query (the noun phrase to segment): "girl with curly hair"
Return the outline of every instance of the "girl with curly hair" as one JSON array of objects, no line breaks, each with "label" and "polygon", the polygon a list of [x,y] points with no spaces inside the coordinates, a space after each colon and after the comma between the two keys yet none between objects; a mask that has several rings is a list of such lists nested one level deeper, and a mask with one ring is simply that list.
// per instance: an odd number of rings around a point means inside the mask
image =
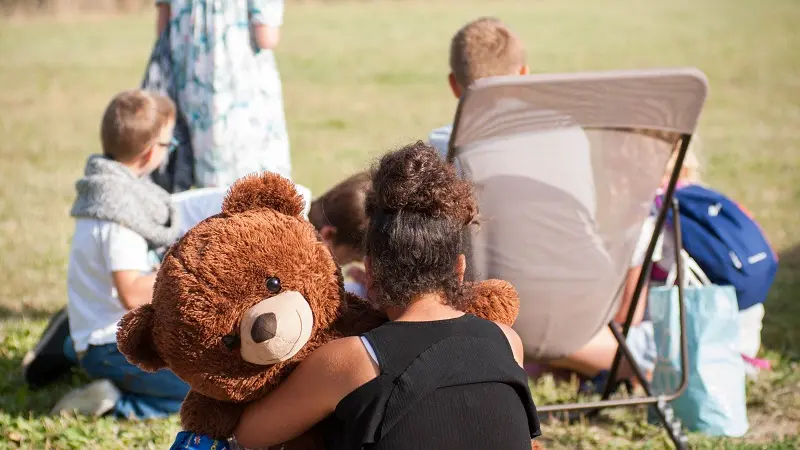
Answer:
[{"label": "girl with curly hair", "polygon": [[462,238],[477,218],[477,207],[470,183],[458,177],[453,167],[442,160],[434,148],[419,141],[383,156],[372,174],[372,185],[367,194],[366,209],[369,220],[365,237],[365,270],[370,299],[391,321],[363,335],[336,340],[317,349],[272,393],[248,406],[234,433],[238,443],[249,448],[261,448],[289,441],[321,422],[326,434],[325,449],[370,449],[393,450],[429,448],[461,450],[480,449],[528,450],[537,446],[531,441],[541,433],[522,364],[523,350],[519,337],[511,328],[461,312],[471,299],[463,282],[466,265]]}]

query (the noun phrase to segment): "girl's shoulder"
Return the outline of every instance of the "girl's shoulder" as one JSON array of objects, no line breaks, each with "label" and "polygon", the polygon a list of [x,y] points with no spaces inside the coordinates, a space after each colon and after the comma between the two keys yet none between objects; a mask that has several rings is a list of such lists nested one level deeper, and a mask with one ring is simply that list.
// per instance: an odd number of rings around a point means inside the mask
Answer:
[{"label": "girl's shoulder", "polygon": [[523,362],[524,352],[523,345],[521,339],[516,332],[510,327],[502,323],[498,322],[493,322],[499,327],[504,334],[506,339],[511,349],[515,360],[521,367]]},{"label": "girl's shoulder", "polygon": [[379,372],[363,343],[358,335],[337,339],[327,343],[315,350],[300,364],[307,366],[317,374],[319,379],[330,384],[343,392],[342,397],[353,390],[378,376]]}]

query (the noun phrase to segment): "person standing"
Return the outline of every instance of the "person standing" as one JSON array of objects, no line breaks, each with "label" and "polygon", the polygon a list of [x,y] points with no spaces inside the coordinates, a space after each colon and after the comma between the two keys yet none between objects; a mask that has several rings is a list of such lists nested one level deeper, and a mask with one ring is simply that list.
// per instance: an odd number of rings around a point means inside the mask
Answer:
[{"label": "person standing", "polygon": [[[281,82],[273,51],[279,41],[284,9],[284,0],[157,0],[157,30],[159,37],[167,31],[171,66],[168,72],[174,87],[178,111],[187,124],[192,148],[192,185],[196,187],[228,186],[240,177],[253,172],[267,170],[291,179],[291,161],[283,105]],[[189,164],[185,158],[177,160],[177,164]]]}]

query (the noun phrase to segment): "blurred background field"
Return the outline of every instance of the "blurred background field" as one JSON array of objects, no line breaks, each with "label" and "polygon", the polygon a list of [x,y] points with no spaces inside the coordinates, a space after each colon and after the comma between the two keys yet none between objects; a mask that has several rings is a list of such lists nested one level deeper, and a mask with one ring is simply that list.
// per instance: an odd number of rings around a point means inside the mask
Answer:
[{"label": "blurred background field", "polygon": [[[533,72],[549,72],[695,65],[708,75],[711,90],[699,131],[708,181],[753,211],[781,256],[781,269],[765,309],[764,353],[776,366],[748,388],[751,431],[743,440],[721,441],[692,435],[695,448],[798,448],[800,421],[800,69],[800,2],[789,0],[677,0],[545,1],[481,0],[385,1],[287,1],[283,40],[278,51],[296,179],[318,194],[389,148],[427,136],[428,131],[451,121],[456,103],[446,85],[448,39],[462,23],[481,15],[498,15],[524,38]],[[0,0],[0,87],[0,364],[0,448],[167,448],[179,427],[176,419],[141,424],[70,417],[46,417],[49,408],[80,376],[43,391],[31,392],[23,385],[18,369],[22,356],[36,341],[50,314],[65,303],[65,272],[72,223],[67,214],[86,155],[98,150],[99,117],[112,93],[138,85],[154,39],[155,17],[149,1]],[[551,423],[544,427],[547,448],[663,448],[667,442],[662,432],[646,423],[644,410],[607,412],[600,420],[570,425]],[[534,396],[541,402],[573,400],[575,386],[555,384],[548,378],[534,382]]]}]

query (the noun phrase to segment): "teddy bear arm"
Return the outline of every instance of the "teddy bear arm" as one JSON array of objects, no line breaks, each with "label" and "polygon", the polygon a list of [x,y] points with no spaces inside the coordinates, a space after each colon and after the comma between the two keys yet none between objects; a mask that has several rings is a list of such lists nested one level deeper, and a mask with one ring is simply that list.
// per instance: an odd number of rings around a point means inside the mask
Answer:
[{"label": "teddy bear arm", "polygon": [[519,297],[514,287],[506,281],[493,279],[480,282],[473,283],[471,287],[473,291],[473,300],[467,308],[465,312],[471,313],[479,317],[509,326],[513,325],[519,313],[520,303]]},{"label": "teddy bear arm", "polygon": [[375,308],[367,301],[352,293],[346,292],[343,301],[348,305],[343,315],[337,319],[331,328],[334,332],[334,336],[338,337],[359,335],[371,330],[387,322],[386,316]]},{"label": "teddy bear arm", "polygon": [[244,409],[245,404],[219,401],[205,396],[194,391],[190,391],[182,404],[180,413],[182,429],[192,432],[205,435],[214,439],[222,440],[231,437]]}]

